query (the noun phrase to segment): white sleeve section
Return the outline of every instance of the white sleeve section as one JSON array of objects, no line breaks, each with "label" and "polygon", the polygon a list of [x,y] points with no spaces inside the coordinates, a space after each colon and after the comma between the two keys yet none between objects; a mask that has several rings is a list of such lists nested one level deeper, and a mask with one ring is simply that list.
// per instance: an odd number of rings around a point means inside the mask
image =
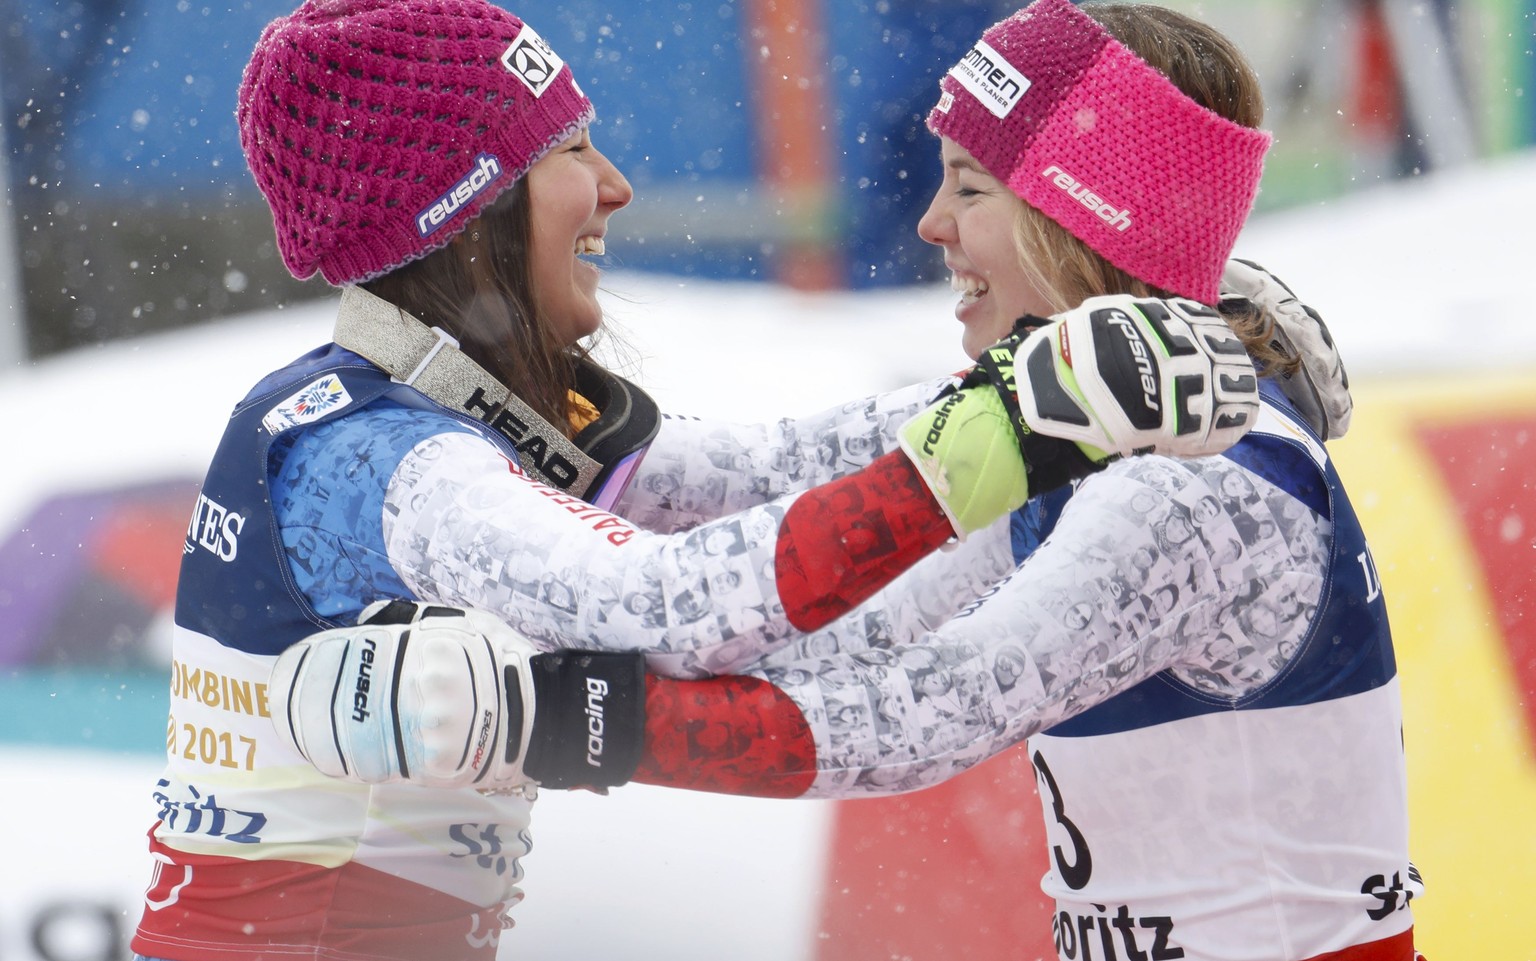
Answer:
[{"label": "white sleeve section", "polygon": [[811,634],[796,634],[782,648],[753,665],[755,669],[912,643],[938,628],[983,595],[1015,569],[1008,517],[1004,517],[989,527],[929,555],[853,611]]},{"label": "white sleeve section", "polygon": [[861,469],[881,455],[896,449],[895,431],[922,408],[952,379],[944,378],[857,400],[804,418],[786,418],[771,424],[742,425],[668,414],[625,495],[616,506],[616,512],[642,528],[662,533],[680,530],[796,492],[800,492]]},{"label": "white sleeve section", "polygon": [[398,465],[386,489],[382,526],[390,562],[410,589],[424,600],[493,611],[534,642],[551,647],[647,651],[651,670],[667,676],[695,677],[732,672],[776,649],[792,632],[777,596],[773,567],[778,531],[789,502],[765,505],[674,535],[658,535],[636,529],[631,523],[528,478],[483,439],[464,433],[446,433],[417,445]]},{"label": "white sleeve section", "polygon": [[1213,695],[1235,697],[1273,677],[1305,632],[1322,592],[1329,534],[1326,522],[1283,491],[1224,458],[1183,461],[1141,456],[1121,461],[1082,483],[1050,538],[1010,576],[966,610],[912,643],[767,665],[753,670],[789,693],[810,721],[818,749],[818,777],[807,796],[828,797],[913,790],[939,782],[1168,668]]}]

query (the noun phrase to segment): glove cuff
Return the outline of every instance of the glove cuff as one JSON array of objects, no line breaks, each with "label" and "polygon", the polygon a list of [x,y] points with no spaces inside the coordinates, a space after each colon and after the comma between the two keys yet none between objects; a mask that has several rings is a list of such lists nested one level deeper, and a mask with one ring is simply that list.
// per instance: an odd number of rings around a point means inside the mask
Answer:
[{"label": "glove cuff", "polygon": [[523,771],[543,788],[609,787],[624,784],[634,775],[642,755],[645,720],[645,676],[643,655],[630,653],[567,651],[536,655],[528,662],[535,695],[534,723]]},{"label": "glove cuff", "polygon": [[1032,432],[1020,436],[1020,447],[1029,477],[1029,487],[1032,495],[1044,494],[1102,470],[1114,457],[1106,458],[1100,451],[1100,459],[1092,459],[1081,444]]},{"label": "glove cuff", "polygon": [[[1031,496],[1043,494],[1102,469],[1108,461],[1104,453],[1094,448],[1086,449],[1084,444],[1036,433],[1029,426],[1021,410],[1015,368],[1017,352],[1028,334],[1050,322],[1027,314],[1017,322],[1011,336],[982,353],[974,370],[996,389],[1015,433],[1028,477],[1028,488]],[[1046,371],[1033,371],[1032,376],[1047,377]]]},{"label": "glove cuff", "polygon": [[1008,415],[999,393],[989,386],[950,391],[906,423],[897,434],[902,449],[961,539],[1023,505],[1029,495],[1029,482]]}]

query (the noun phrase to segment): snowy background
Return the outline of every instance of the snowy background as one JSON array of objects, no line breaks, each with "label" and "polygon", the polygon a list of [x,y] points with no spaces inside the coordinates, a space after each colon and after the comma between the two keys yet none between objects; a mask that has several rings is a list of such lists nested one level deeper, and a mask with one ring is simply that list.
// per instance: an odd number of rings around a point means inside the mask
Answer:
[{"label": "snowy background", "polygon": [[[516,929],[503,940],[506,958],[788,959],[812,955],[830,805],[801,802],[761,802],[628,787],[608,798],[548,793],[535,810],[535,841]],[[1361,386],[1459,374],[1472,394],[1484,374],[1536,378],[1536,323],[1524,285],[1536,256],[1536,154],[1527,153],[1263,217],[1250,224],[1236,252],[1270,266],[1328,318],[1351,374]],[[618,270],[606,276],[610,314],[627,345],[625,370],[671,411],[751,419],[798,413],[963,366],[952,295],[945,286],[813,295],[770,285],[684,280]],[[260,374],[327,339],[332,307],[326,302],[76,351],[30,366],[0,371],[0,415],[10,456],[0,492],[0,530],[11,531],[33,503],[50,494],[201,474],[230,408]],[[149,732],[128,750],[93,750],[108,731],[75,731],[77,705],[37,701],[22,718],[16,701],[0,708],[0,960],[112,958],[110,940],[132,927],[148,869],[143,845],[157,763],[153,714],[163,710],[163,686],[127,679],[92,696]],[[36,729],[40,716],[53,731],[53,743],[16,746],[14,734]],[[1401,478],[1353,477],[1355,491]],[[1528,848],[1531,826],[1509,828]]]},{"label": "snowy background", "polygon": [[[1268,266],[1308,302],[1321,308],[1355,380],[1494,369],[1536,369],[1536,317],[1521,286],[1536,265],[1536,151],[1255,218],[1241,236],[1234,253]],[[602,283],[615,337],[607,343],[616,368],[646,388],[666,411],[745,419],[808,413],[864,393],[909,383],[966,365],[947,285],[814,294],[763,283],[708,281],[609,269]],[[84,484],[201,474],[231,407],[260,375],[328,339],[335,308],[329,299],[267,314],[239,316],[185,331],[91,348],[0,374],[0,400],[7,415],[6,436],[29,473],[6,477],[0,522],[39,492]],[[622,264],[624,251],[611,244],[608,259]]]}]

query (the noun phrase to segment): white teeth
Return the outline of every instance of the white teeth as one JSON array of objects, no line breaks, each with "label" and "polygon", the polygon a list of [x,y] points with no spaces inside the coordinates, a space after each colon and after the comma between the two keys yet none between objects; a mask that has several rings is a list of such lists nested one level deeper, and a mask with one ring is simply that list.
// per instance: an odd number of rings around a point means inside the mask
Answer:
[{"label": "white teeth", "polygon": [[988,284],[980,278],[966,277],[952,273],[950,280],[950,286],[952,291],[962,294],[962,301],[969,302],[975,301],[988,292],[989,288]]},{"label": "white teeth", "polygon": [[600,256],[605,255],[605,241],[602,237],[589,236],[578,238],[575,248],[575,255],[595,255]]}]

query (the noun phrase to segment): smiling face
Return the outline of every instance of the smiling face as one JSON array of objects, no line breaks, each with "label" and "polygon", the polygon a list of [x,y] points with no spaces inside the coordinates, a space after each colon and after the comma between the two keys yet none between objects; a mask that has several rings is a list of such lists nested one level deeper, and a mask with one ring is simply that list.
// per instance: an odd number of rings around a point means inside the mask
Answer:
[{"label": "smiling face", "polygon": [[1191,509],[1192,520],[1198,526],[1203,526],[1221,513],[1221,507],[1219,501],[1213,496],[1207,495],[1200,498]]},{"label": "smiling face", "polygon": [[597,299],[598,268],[580,257],[605,254],[605,236],[611,215],[629,203],[633,195],[630,184],[605,156],[594,147],[585,128],[551,150],[528,170],[526,177],[531,203],[531,230],[530,273],[539,313],[550,321],[561,341],[568,345],[596,332],[602,324],[602,312]]},{"label": "smiling face", "polygon": [[954,315],[965,326],[961,347],[974,360],[986,348],[1010,333],[1015,320],[1026,313],[1046,317],[1055,311],[1024,270],[1015,239],[1015,228],[1024,204],[1006,185],[986,171],[969,153],[948,137],[942,139],[943,181],[918,225],[918,232],[922,239],[943,249],[946,267],[951,271],[951,285],[961,296]]},{"label": "smiling face", "polygon": [[1088,602],[1079,602],[1067,610],[1063,618],[1065,625],[1074,630],[1082,630],[1092,621],[1093,607]]}]

